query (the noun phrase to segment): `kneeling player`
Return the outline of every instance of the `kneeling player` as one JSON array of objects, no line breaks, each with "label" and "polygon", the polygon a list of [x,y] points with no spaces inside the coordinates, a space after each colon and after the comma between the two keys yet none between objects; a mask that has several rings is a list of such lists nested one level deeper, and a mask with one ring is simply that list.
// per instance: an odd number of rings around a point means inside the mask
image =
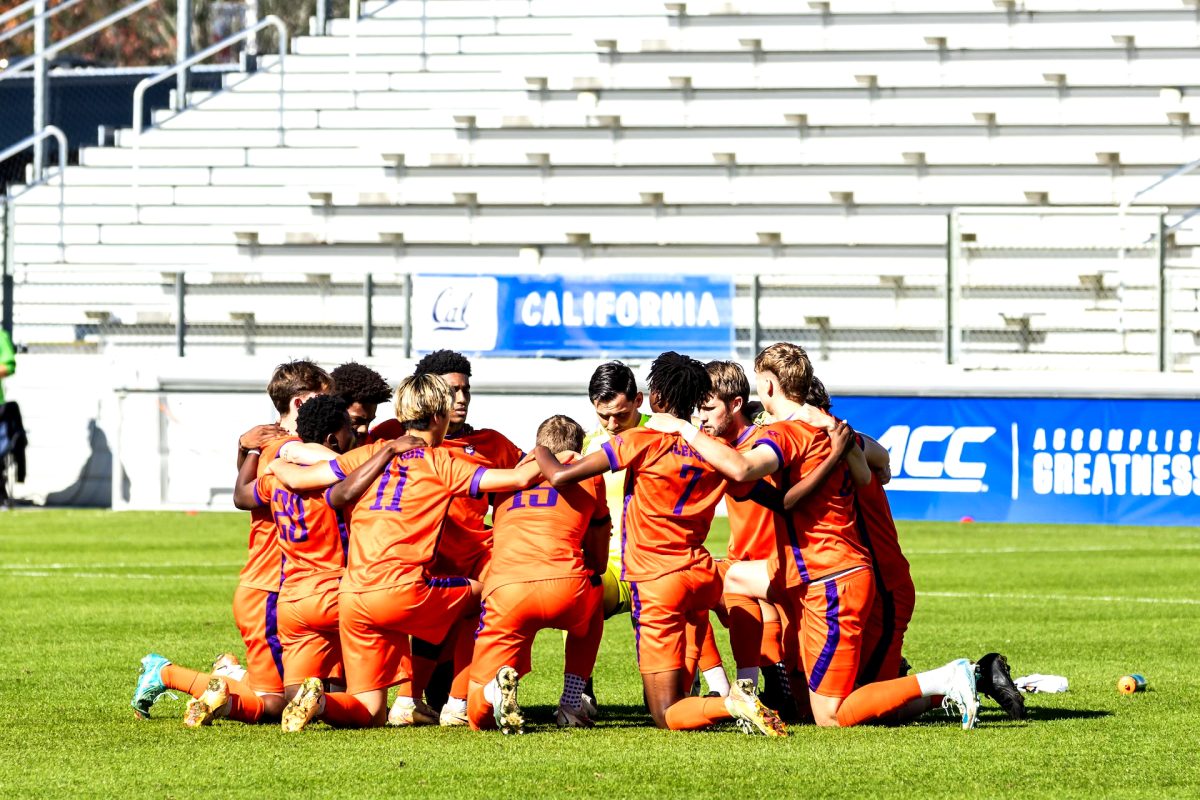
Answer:
[{"label": "kneeling player", "polygon": [[[494,517],[494,545],[490,570],[484,585],[483,604],[472,662],[468,713],[473,729],[498,727],[505,734],[523,732],[524,719],[516,699],[518,679],[531,670],[530,654],[536,632],[549,627],[567,631],[563,691],[556,719],[560,727],[593,727],[582,707],[582,692],[594,666],[603,629],[602,590],[598,576],[605,568],[611,525],[602,479],[597,476],[556,490],[544,482],[522,491],[496,498]],[[544,420],[537,432],[537,443],[553,452],[580,451],[584,430],[574,421],[561,415]]]},{"label": "kneeling player", "polygon": [[[678,730],[705,728],[723,720],[738,719],[745,731],[777,736],[787,733],[775,714],[759,704],[749,681],[739,681],[726,698],[687,698],[696,665],[687,663],[689,650],[696,654],[709,626],[709,613],[721,596],[721,582],[711,556],[703,546],[717,504],[725,491],[726,481],[678,436],[637,428],[616,436],[599,451],[563,467],[544,446],[534,451],[539,465],[555,489],[610,471],[627,470],[627,503],[622,524],[623,577],[630,581],[638,660],[648,706],[656,726]],[[656,358],[650,372],[650,402],[652,410],[686,419],[711,390],[711,382],[702,363],[670,351]]]}]

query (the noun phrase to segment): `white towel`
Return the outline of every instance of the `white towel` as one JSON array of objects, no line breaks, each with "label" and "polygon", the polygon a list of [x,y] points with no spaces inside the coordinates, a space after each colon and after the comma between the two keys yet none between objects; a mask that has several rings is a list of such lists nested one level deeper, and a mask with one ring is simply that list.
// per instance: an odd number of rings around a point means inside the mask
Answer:
[{"label": "white towel", "polygon": [[1014,682],[1020,691],[1026,693],[1063,693],[1068,691],[1068,679],[1062,676],[1039,674],[1031,674],[1031,675],[1015,679]]}]

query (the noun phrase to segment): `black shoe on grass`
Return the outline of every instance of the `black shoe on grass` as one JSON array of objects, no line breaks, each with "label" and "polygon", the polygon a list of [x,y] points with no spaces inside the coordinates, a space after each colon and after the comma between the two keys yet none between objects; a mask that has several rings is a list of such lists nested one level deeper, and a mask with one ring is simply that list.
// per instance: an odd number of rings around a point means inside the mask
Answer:
[{"label": "black shoe on grass", "polygon": [[985,654],[977,663],[978,676],[977,681],[977,689],[998,703],[1011,719],[1016,720],[1024,719],[1026,714],[1023,697],[1012,680],[1009,666],[1005,657],[997,652]]}]

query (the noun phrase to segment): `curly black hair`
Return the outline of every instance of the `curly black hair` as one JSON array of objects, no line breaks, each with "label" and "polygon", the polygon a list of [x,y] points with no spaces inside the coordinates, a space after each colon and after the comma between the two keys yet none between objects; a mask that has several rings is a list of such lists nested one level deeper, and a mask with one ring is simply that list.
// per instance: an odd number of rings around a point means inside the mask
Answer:
[{"label": "curly black hair", "polygon": [[327,435],[337,433],[348,422],[347,403],[340,397],[333,395],[317,395],[302,404],[299,409],[296,422],[297,433],[304,442],[315,443],[323,443]]},{"label": "curly black hair", "polygon": [[423,357],[417,364],[412,375],[416,376],[430,374],[439,376],[454,373],[460,373],[471,377],[471,362],[459,352],[445,349],[432,352]]},{"label": "curly black hair", "polygon": [[658,405],[678,417],[687,419],[712,390],[712,382],[704,365],[697,360],[673,351],[668,351],[657,357],[652,364],[649,374],[649,387],[652,398],[657,398]]},{"label": "curly black hair", "polygon": [[341,398],[349,405],[356,403],[377,404],[390,400],[392,391],[383,377],[371,368],[355,362],[348,362],[337,367],[330,373],[334,383],[333,394]]},{"label": "curly black hair", "polygon": [[827,412],[831,409],[832,403],[824,385],[815,375],[811,379],[811,384],[806,399],[807,404],[823,410]]}]

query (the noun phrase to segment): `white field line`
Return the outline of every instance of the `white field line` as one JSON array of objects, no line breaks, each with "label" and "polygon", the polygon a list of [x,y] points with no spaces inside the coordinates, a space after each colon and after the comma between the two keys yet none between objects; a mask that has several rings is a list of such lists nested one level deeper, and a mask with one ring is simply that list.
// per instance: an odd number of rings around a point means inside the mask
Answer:
[{"label": "white field line", "polygon": [[918,591],[917,596],[944,598],[1020,600],[1044,600],[1053,601],[1150,604],[1200,606],[1200,599],[1103,596],[1094,596],[1055,594],[993,593],[983,592],[936,592]]},{"label": "white field line", "polygon": [[42,578],[99,579],[119,580],[123,579],[142,580],[189,580],[212,581],[228,581],[237,577],[233,575],[158,574],[120,573],[78,572],[57,570],[53,571],[41,571],[31,570],[17,571],[5,572],[6,577]]},{"label": "white field line", "polygon": [[1105,545],[1070,547],[1005,547],[983,548],[954,548],[938,549],[904,548],[905,556],[922,555],[989,555],[1051,553],[1086,553],[1127,552],[1153,550],[1158,553],[1164,553],[1172,551],[1200,551],[1200,544],[1149,543],[1141,545]]}]

